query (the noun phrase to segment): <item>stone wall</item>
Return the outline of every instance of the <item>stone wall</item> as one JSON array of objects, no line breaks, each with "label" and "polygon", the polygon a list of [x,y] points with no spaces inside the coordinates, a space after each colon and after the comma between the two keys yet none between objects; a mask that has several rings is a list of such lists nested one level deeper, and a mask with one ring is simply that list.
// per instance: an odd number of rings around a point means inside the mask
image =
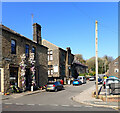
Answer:
[{"label": "stone wall", "polygon": [[[120,55],[119,57],[114,60],[114,61],[110,63],[109,68],[108,74],[106,75],[110,76],[114,76],[118,77],[118,76],[120,72]],[[118,72],[115,72],[115,69],[118,69]]]},{"label": "stone wall", "polygon": [[58,66],[58,72],[53,72],[53,75],[48,75],[48,77],[53,77],[51,76],[55,77],[59,77],[59,48],[55,45],[45,40],[42,40],[42,44],[47,47],[48,47],[48,51],[51,50],[53,51],[53,60],[52,61],[48,61],[48,65],[53,65],[53,67],[56,66]]},{"label": "stone wall", "polygon": [[0,67],[2,67],[2,29],[0,25]]},{"label": "stone wall", "polygon": [[60,71],[60,75],[62,78],[62,80],[65,76],[66,78],[66,51],[62,49],[59,49],[59,54],[60,52],[59,57],[60,62],[59,60],[60,64],[59,62]]},{"label": "stone wall", "polygon": [[[18,67],[18,76],[19,82],[18,80],[19,87],[21,86],[20,79],[20,67],[19,65],[21,61],[20,55],[23,55],[25,52],[25,45],[28,44],[29,46],[29,54],[31,51],[33,46],[35,47],[36,51],[36,65],[35,63],[36,69],[36,77],[38,81],[37,82],[38,87],[40,85],[46,84],[47,80],[47,75],[48,77],[47,70],[47,48],[34,42],[31,40],[23,36],[21,36],[17,34],[15,34],[3,29],[2,34],[2,54],[3,58],[2,62],[4,70],[4,77],[5,83],[4,81],[5,91],[9,88],[10,84],[9,80],[10,74],[10,67],[13,66]],[[11,39],[14,39],[16,42],[16,54],[11,54]],[[27,66],[27,68],[30,68],[30,63],[28,62],[26,62]]]},{"label": "stone wall", "polygon": [[[48,77],[53,77],[51,76],[55,77],[59,77],[63,79],[65,76],[66,78],[66,69],[67,65],[70,65],[71,68],[71,65],[74,59],[74,55],[72,54],[71,53],[71,49],[68,53],[67,51],[63,49],[58,47],[55,45],[51,43],[46,40],[42,40],[42,44],[50,49],[47,50],[52,50],[53,52],[53,60],[52,61],[48,61],[48,65],[53,65],[53,67],[56,66],[58,66],[58,71],[56,74],[55,71],[53,75],[48,75]],[[70,69],[70,75],[72,75],[72,69]],[[67,57],[67,52],[69,55],[69,57]]]},{"label": "stone wall", "polygon": [[38,80],[39,86],[46,85],[46,84],[48,81],[48,59],[46,58],[48,58],[47,54],[47,50],[44,46],[38,47],[40,45],[37,45],[37,51],[36,58],[37,56],[36,61],[37,59],[36,65],[38,68],[37,67],[38,71]]}]

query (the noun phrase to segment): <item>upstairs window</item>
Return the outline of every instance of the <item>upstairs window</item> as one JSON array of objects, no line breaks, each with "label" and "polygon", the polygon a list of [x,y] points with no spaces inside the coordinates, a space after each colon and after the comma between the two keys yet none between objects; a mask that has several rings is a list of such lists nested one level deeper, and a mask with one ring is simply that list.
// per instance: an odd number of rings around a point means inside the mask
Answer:
[{"label": "upstairs window", "polygon": [[118,64],[118,62],[115,62],[114,65],[117,66]]},{"label": "upstairs window", "polygon": [[48,61],[54,60],[53,59],[53,51],[51,50],[49,51],[48,52]]},{"label": "upstairs window", "polygon": [[36,54],[35,53],[35,47],[32,47],[32,53]]},{"label": "upstairs window", "polygon": [[11,54],[16,54],[16,41],[15,40],[11,40]]},{"label": "upstairs window", "polygon": [[25,49],[25,53],[28,58],[29,56],[29,45],[26,44]]},{"label": "upstairs window", "polygon": [[114,72],[117,73],[119,72],[119,69],[115,68],[117,69],[114,69]]},{"label": "upstairs window", "polygon": [[36,51],[35,47],[32,47],[32,53],[34,53],[34,59],[36,59]]}]

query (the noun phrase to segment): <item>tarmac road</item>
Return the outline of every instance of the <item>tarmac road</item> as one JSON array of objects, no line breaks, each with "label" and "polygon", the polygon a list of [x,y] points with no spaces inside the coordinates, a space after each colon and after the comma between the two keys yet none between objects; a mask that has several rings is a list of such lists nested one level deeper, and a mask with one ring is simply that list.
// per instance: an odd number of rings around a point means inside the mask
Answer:
[{"label": "tarmac road", "polygon": [[16,98],[12,98],[7,100],[2,101],[2,110],[5,111],[115,111],[114,109],[110,108],[106,108],[90,106],[81,104],[76,102],[71,99],[72,97],[77,95],[88,88],[89,88],[94,85],[94,81],[88,81],[87,83],[79,86],[66,85],[65,88],[65,90],[63,90],[56,92],[43,92],[31,95],[24,96]]}]

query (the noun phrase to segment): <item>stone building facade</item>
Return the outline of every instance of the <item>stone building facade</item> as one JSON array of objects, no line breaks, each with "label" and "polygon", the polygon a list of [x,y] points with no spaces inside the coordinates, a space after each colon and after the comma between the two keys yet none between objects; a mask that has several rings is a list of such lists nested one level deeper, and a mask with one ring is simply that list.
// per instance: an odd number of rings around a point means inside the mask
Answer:
[{"label": "stone building facade", "polygon": [[73,77],[76,78],[80,75],[78,74],[83,74],[88,73],[88,66],[85,65],[80,63],[80,62],[74,59],[74,60],[72,64],[73,73]]},{"label": "stone building facade", "polygon": [[70,48],[66,48],[66,50],[63,49],[53,44],[48,41],[43,39],[42,42],[43,45],[47,47],[48,47],[48,78],[51,82],[53,79],[53,81],[58,79],[62,79],[64,80],[69,79],[72,75],[72,70],[71,66],[74,59],[74,55],[71,53],[71,49]]},{"label": "stone building facade", "polygon": [[120,55],[119,57],[115,59],[115,60],[110,63],[109,68],[107,75],[110,76],[115,76],[119,78],[120,70]]},{"label": "stone building facade", "polygon": [[26,68],[25,75],[26,79],[25,83],[26,87],[26,89],[29,89],[31,81],[31,69],[30,71],[31,66],[29,61],[30,55],[30,53],[34,53],[35,57],[35,76],[36,84],[37,86],[41,86],[46,84],[48,79],[48,75],[47,71],[48,69],[48,65],[47,54],[48,48],[42,45],[41,44],[41,27],[39,24],[35,23],[33,25],[33,40],[29,40],[31,39],[25,37],[18,33],[3,25],[0,25],[2,30],[2,33],[0,37],[1,42],[0,43],[0,49],[1,53],[0,56],[2,59],[0,63],[1,84],[1,92],[4,93],[8,90],[10,86],[12,81],[14,81],[17,86],[21,88],[22,85],[21,80],[21,69],[20,65],[21,61],[21,55],[25,54],[26,58],[25,60]]}]

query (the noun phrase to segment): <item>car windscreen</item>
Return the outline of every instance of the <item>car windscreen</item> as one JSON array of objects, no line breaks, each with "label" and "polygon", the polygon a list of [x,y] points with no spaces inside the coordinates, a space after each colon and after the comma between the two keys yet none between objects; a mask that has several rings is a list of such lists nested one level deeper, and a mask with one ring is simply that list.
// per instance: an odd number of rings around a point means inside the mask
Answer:
[{"label": "car windscreen", "polygon": [[55,82],[54,85],[59,85],[61,83],[59,82]]},{"label": "car windscreen", "polygon": [[51,83],[47,83],[47,85],[50,85],[55,83],[53,82]]},{"label": "car windscreen", "polygon": [[74,79],[74,81],[78,81],[78,79]]},{"label": "car windscreen", "polygon": [[78,79],[82,79],[82,77],[78,77]]}]

